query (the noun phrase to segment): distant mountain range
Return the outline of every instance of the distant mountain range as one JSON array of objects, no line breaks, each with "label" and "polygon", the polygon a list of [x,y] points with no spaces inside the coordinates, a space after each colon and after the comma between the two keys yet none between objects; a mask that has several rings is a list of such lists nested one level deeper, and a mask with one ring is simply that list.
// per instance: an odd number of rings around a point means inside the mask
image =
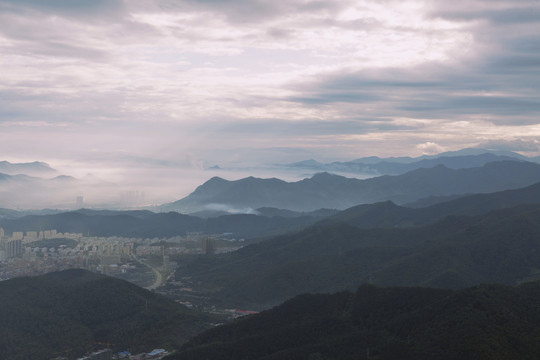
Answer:
[{"label": "distant mountain range", "polygon": [[484,149],[464,149],[459,151],[447,152],[431,156],[423,156],[414,158],[408,157],[402,157],[380,158],[375,156],[367,157],[345,162],[321,163],[312,159],[284,165],[284,167],[301,169],[319,172],[343,173],[358,174],[366,176],[397,175],[421,168],[433,167],[437,165],[443,165],[452,169],[459,169],[483,166],[489,162],[510,160],[519,161],[540,162],[540,157],[533,158],[529,158],[513,152],[501,151],[492,151]]},{"label": "distant mountain range", "polygon": [[268,360],[272,359],[342,359],[346,360],[369,359],[392,360],[442,359],[449,360],[476,359],[535,359],[540,352],[540,326],[540,308],[537,303],[540,296],[540,284],[536,282],[513,287],[497,285],[484,285],[457,291],[422,288],[381,288],[365,285],[358,288],[355,293],[343,292],[332,294],[305,294],[294,298],[274,308],[204,332],[188,342],[175,354],[167,358],[171,360],[211,359],[215,360],[236,359]]},{"label": "distant mountain range", "polygon": [[301,232],[283,235],[257,244],[250,245],[224,257],[199,259],[191,263],[183,263],[177,271],[177,276],[190,276],[201,285],[196,291],[226,306],[239,305],[247,307],[267,308],[302,292],[330,292],[353,288],[367,282],[388,286],[428,286],[444,288],[459,288],[487,282],[494,282],[510,284],[540,278],[537,265],[540,261],[540,183],[523,189],[465,197],[423,209],[404,208],[389,202],[354,207],[323,220]]},{"label": "distant mountain range", "polygon": [[134,353],[151,350],[157,347],[177,348],[194,335],[209,327],[210,317],[186,308],[162,296],[143,289],[125,281],[92,273],[82,270],[69,270],[30,278],[17,278],[0,282],[0,319],[0,358],[14,360],[45,360],[68,355],[73,358],[82,356],[96,347],[100,349],[106,347],[105,342],[117,351],[128,350]]},{"label": "distant mountain range", "polygon": [[[71,191],[75,192],[71,199],[74,204],[76,191],[72,190],[78,185],[76,179],[70,176],[52,174],[57,176],[45,178],[22,174],[10,175],[4,173],[0,173],[0,207],[5,208],[17,208],[19,204],[24,204],[28,206],[32,204],[37,207],[44,204],[41,200],[50,194],[57,194],[57,198],[64,198],[66,193]],[[40,175],[50,174],[46,172]]]},{"label": "distant mountain range", "polygon": [[12,175],[5,174],[0,172],[0,182],[8,182],[21,184],[28,183],[35,183],[40,182],[44,183],[59,182],[74,181],[75,178],[65,175],[59,175],[52,178],[46,179],[41,178],[22,174]]},{"label": "distant mountain range", "polygon": [[[112,209],[131,209],[145,207],[157,211],[196,212],[199,217],[213,217],[226,214],[251,213],[257,208],[268,207],[300,211],[312,211],[321,208],[344,209],[358,204],[389,200],[400,204],[421,200],[415,195],[401,199],[395,194],[386,198],[376,195],[377,191],[388,192],[387,188],[375,186],[373,196],[368,196],[361,190],[348,201],[343,193],[351,189],[345,188],[341,194],[337,189],[330,193],[320,182],[314,186],[305,181],[301,184],[284,189],[277,179],[266,179],[266,185],[253,184],[253,180],[263,180],[255,178],[238,180],[242,189],[218,184],[227,181],[219,178],[211,179],[212,187],[226,189],[230,196],[240,199],[237,204],[227,200],[225,196],[215,193],[215,189],[208,189],[208,183],[203,185],[210,192],[202,197],[200,192],[190,198],[165,204],[161,208],[155,205],[179,192],[184,193],[188,190],[181,185],[182,181],[162,181],[165,185],[155,187],[136,177],[128,178],[129,184],[109,182],[89,174],[80,179],[61,174],[45,162],[13,163],[0,160],[0,208],[11,209],[74,209],[81,206],[81,201],[87,201],[84,206]],[[453,170],[461,170],[481,167],[494,161],[517,161],[540,162],[540,158],[529,158],[516,153],[476,149],[464,149],[459,151],[442,153],[434,156],[381,158],[373,156],[348,161],[325,164],[310,160],[284,165],[272,165],[271,169],[288,177],[312,179],[314,174],[329,173],[366,179],[383,175],[401,175],[425,168],[432,168],[441,165]],[[251,171],[251,175],[257,175],[263,168],[266,174],[269,168],[264,166],[245,169],[223,169],[216,167],[213,171],[228,171],[232,177],[240,170],[244,173]],[[148,175],[161,179],[177,176],[175,172],[167,170],[166,164],[162,164],[164,168],[155,171],[149,170]],[[427,201],[436,200],[439,196],[462,195],[437,191]],[[352,186],[341,182],[330,186]],[[504,190],[503,186],[486,191]],[[532,183],[518,183],[518,188]],[[204,200],[199,204],[204,196],[215,203]],[[276,192],[282,194],[283,199],[275,196]],[[210,199],[213,193],[217,199]],[[249,201],[242,197],[252,197]],[[254,201],[256,194],[260,198]],[[306,198],[312,198],[311,204]]]},{"label": "distant mountain range", "polygon": [[492,192],[523,187],[540,181],[540,164],[521,161],[499,161],[488,163],[480,167],[452,169],[442,165],[414,170],[398,176],[383,176],[362,180],[324,173],[296,182],[287,182],[275,178],[265,179],[250,177],[234,181],[230,181],[217,177],[210,179],[185,198],[162,206],[162,209],[187,213],[211,209],[215,207],[235,209],[270,207],[300,211],[311,211],[322,208],[343,209],[356,205],[390,200],[399,204],[411,202],[428,197]]},{"label": "distant mountain range", "polygon": [[49,177],[57,174],[57,170],[53,169],[46,163],[37,161],[29,163],[11,163],[7,161],[0,161],[0,173],[11,175],[15,175],[22,174],[32,176],[47,176]]},{"label": "distant mountain range", "polygon": [[309,212],[299,212],[274,208],[258,208],[251,214],[222,215],[227,213],[211,212],[212,217],[204,218],[172,212],[168,213],[155,213],[144,210],[118,211],[81,209],[74,212],[61,212],[50,210],[45,210],[31,213],[0,209],[0,225],[6,232],[21,231],[35,231],[51,227],[61,232],[72,232],[102,236],[155,237],[170,237],[185,234],[189,232],[218,233],[231,232],[237,237],[249,238],[273,235],[301,229],[318,221],[322,224],[345,223],[362,228],[385,227],[407,227],[424,225],[450,215],[479,215],[492,210],[532,203],[540,203],[540,182],[524,188],[492,193],[463,196],[450,201],[422,208],[411,208],[397,205],[390,201],[378,203],[359,205],[340,212],[326,209]]}]

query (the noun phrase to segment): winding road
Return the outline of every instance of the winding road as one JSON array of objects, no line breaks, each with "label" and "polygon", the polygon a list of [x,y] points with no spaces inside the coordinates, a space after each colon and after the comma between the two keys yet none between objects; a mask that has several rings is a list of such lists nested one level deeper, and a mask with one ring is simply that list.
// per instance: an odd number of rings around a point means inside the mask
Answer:
[{"label": "winding road", "polygon": [[149,290],[153,290],[157,288],[161,285],[162,281],[162,275],[157,269],[150,265],[144,262],[137,258],[136,254],[132,254],[133,259],[137,262],[141,264],[150,268],[154,273],[156,278],[153,284],[145,288]]}]

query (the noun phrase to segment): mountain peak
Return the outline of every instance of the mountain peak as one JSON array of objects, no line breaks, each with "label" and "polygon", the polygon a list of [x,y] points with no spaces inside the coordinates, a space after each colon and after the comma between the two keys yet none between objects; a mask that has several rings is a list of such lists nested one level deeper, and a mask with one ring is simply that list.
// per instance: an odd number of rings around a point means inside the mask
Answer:
[{"label": "mountain peak", "polygon": [[334,179],[339,178],[343,176],[341,176],[327,172],[322,172],[314,174],[311,179],[313,180],[317,180]]},{"label": "mountain peak", "polygon": [[211,178],[198,187],[198,189],[205,188],[220,186],[224,186],[226,184],[230,183],[230,181],[217,176],[215,176]]}]

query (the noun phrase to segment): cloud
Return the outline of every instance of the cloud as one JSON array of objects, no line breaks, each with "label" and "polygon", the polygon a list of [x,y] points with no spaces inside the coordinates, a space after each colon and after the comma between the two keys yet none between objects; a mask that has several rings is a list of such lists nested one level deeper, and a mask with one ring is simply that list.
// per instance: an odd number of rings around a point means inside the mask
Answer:
[{"label": "cloud", "polygon": [[422,154],[427,155],[431,155],[441,153],[444,151],[444,148],[436,143],[432,142],[427,142],[422,144],[418,144],[416,147],[420,150],[421,150]]},{"label": "cloud", "polygon": [[123,0],[49,0],[45,1],[35,0],[0,0],[0,10],[13,13],[29,12],[33,13],[40,12],[49,15],[57,15],[67,17],[78,16],[76,17],[96,20],[104,20],[123,12],[124,4]]},{"label": "cloud", "polygon": [[212,204],[208,204],[204,206],[204,210],[205,209],[213,211],[226,212],[232,214],[250,214],[259,215],[260,213],[256,210],[252,208],[236,208],[229,205],[223,204],[214,203]]},{"label": "cloud", "polygon": [[231,23],[258,23],[297,14],[314,13],[327,13],[334,14],[345,7],[350,1],[304,1],[300,0],[280,1],[253,0],[160,0],[156,2],[160,8],[167,12],[202,11],[208,12],[217,15],[224,15]]},{"label": "cloud", "polygon": [[313,120],[294,121],[279,119],[261,119],[257,121],[232,121],[221,127],[215,132],[226,134],[245,134],[248,136],[263,133],[270,135],[274,138],[284,139],[291,138],[298,138],[304,136],[330,137],[340,135],[347,135],[370,132],[398,130],[411,130],[415,128],[406,124],[393,123],[392,121],[383,121],[378,119],[360,118],[342,118],[344,119],[328,120],[323,119]]},{"label": "cloud", "polygon": [[540,21],[540,6],[536,0],[528,0],[514,1],[504,0],[498,1],[476,0],[459,0],[453,3],[435,2],[429,15],[433,17],[440,17],[451,20],[464,21],[486,20],[493,24],[503,25],[527,23]]},{"label": "cloud", "polygon": [[305,158],[344,160],[371,155],[413,155],[441,148],[453,150],[490,141],[506,143],[519,139],[529,143],[539,137],[540,49],[537,1],[465,0],[450,3],[439,1],[367,1],[157,0],[153,1],[87,0],[0,0],[0,103],[1,151],[7,159],[36,160],[91,167],[109,175],[138,163],[141,167],[187,169],[186,155],[196,166],[300,161]]},{"label": "cloud", "polygon": [[331,103],[351,103],[358,112],[370,107],[374,116],[395,117],[402,116],[426,118],[426,114],[435,119],[456,119],[473,118],[478,114],[486,115],[485,119],[497,124],[537,124],[540,107],[540,99],[534,95],[540,90],[540,86],[530,74],[539,67],[534,58],[512,57],[500,57],[468,63],[442,64],[437,62],[425,63],[417,66],[400,68],[368,69],[357,71],[342,70],[321,76],[314,80],[292,85],[292,89],[303,95],[291,95],[287,100],[310,106],[323,105]]},{"label": "cloud", "polygon": [[529,153],[536,154],[540,149],[540,141],[534,137],[528,139],[524,138],[520,139],[498,140],[490,140],[486,142],[479,144],[478,147],[487,149],[491,150],[512,151],[525,153]]}]

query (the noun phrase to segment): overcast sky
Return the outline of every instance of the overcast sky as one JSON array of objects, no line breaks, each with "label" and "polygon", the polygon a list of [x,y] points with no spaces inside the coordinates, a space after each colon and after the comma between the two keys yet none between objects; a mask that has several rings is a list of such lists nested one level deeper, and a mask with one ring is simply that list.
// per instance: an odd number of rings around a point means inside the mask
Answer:
[{"label": "overcast sky", "polygon": [[313,158],[320,161],[348,160],[371,155],[385,156],[418,155],[478,146],[539,154],[540,146],[540,0],[367,1],[323,0],[0,0],[0,161],[45,161],[56,167],[112,172],[129,164],[204,168],[211,165],[281,163]]}]

